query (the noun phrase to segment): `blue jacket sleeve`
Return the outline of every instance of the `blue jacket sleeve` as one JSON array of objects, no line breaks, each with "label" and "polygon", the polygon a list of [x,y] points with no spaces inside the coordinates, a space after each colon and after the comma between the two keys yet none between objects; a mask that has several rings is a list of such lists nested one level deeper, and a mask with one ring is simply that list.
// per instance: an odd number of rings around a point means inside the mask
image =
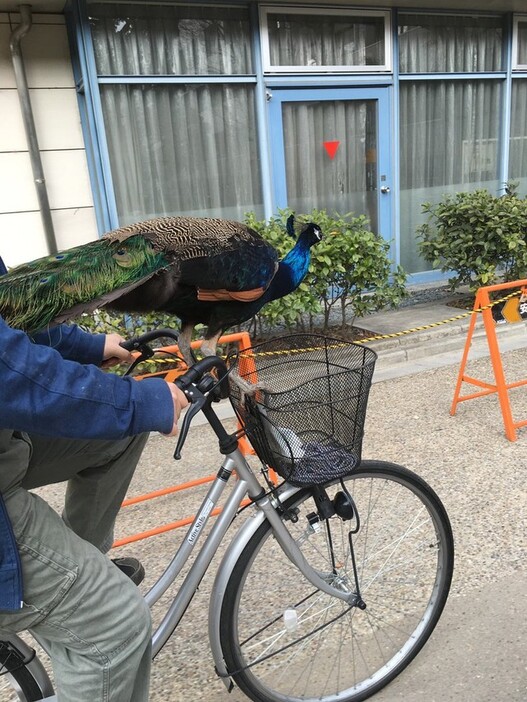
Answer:
[{"label": "blue jacket sleeve", "polygon": [[80,363],[90,363],[98,366],[102,363],[105,338],[105,334],[90,334],[81,330],[78,326],[72,325],[60,325],[32,335],[32,338],[36,343],[54,348],[58,351],[63,358],[76,361]]},{"label": "blue jacket sleeve", "polygon": [[[156,378],[140,381],[105,373],[92,365],[83,365],[63,358],[56,348],[33,343],[25,333],[12,329],[0,317],[0,427],[48,435],[75,438],[116,439],[152,430],[167,433],[171,430],[174,416],[172,398],[167,385],[163,380]],[[74,331],[72,337],[63,338],[60,347],[70,345],[70,351],[77,344]]]}]

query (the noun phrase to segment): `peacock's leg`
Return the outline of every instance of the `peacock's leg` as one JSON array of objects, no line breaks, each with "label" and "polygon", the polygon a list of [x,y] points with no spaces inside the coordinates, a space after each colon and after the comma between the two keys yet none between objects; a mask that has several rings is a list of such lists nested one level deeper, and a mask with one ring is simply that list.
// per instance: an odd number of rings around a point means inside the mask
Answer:
[{"label": "peacock's leg", "polygon": [[217,344],[220,337],[222,333],[222,329],[213,335],[209,335],[208,329],[203,342],[202,341],[201,350],[203,356],[209,356],[216,355],[217,349]]},{"label": "peacock's leg", "polygon": [[180,351],[185,361],[189,367],[194,364],[195,360],[191,350],[191,343],[194,326],[194,323],[183,323],[179,334],[178,345]]}]

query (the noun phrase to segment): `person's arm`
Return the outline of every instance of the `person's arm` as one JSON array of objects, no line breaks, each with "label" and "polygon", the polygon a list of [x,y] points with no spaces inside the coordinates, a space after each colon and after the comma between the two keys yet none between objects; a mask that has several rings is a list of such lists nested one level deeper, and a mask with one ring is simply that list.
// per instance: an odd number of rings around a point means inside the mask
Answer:
[{"label": "person's arm", "polygon": [[34,334],[31,337],[35,343],[53,348],[57,350],[63,358],[76,361],[80,363],[90,363],[99,366],[103,360],[103,351],[105,343],[105,334],[91,334],[84,331],[75,325],[64,325],[55,326]]},{"label": "person's arm", "polygon": [[156,378],[140,381],[105,373],[92,365],[84,365],[64,359],[56,349],[31,342],[25,333],[11,329],[0,318],[0,427],[34,432],[46,435],[80,438],[114,439],[153,430],[168,434],[174,433],[179,410],[186,405],[186,399],[178,389],[174,390],[163,380]]}]

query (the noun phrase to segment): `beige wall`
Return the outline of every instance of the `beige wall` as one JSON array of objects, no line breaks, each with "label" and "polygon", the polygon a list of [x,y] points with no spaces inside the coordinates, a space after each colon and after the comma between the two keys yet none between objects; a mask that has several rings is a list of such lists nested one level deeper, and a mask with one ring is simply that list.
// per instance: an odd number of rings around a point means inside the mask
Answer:
[{"label": "beige wall", "polygon": [[[58,248],[68,248],[98,237],[71,63],[64,17],[59,14],[33,15],[33,26],[21,42],[31,100]],[[20,20],[17,13],[0,13],[0,254],[8,267],[48,254],[35,189],[9,48],[9,37]]]}]

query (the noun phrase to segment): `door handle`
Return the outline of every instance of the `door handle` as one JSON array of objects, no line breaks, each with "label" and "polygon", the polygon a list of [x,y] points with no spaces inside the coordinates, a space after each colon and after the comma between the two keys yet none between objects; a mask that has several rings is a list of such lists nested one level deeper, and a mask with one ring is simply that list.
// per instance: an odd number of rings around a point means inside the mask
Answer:
[{"label": "door handle", "polygon": [[382,185],[380,189],[381,193],[386,194],[390,193],[390,187],[385,185]]}]

